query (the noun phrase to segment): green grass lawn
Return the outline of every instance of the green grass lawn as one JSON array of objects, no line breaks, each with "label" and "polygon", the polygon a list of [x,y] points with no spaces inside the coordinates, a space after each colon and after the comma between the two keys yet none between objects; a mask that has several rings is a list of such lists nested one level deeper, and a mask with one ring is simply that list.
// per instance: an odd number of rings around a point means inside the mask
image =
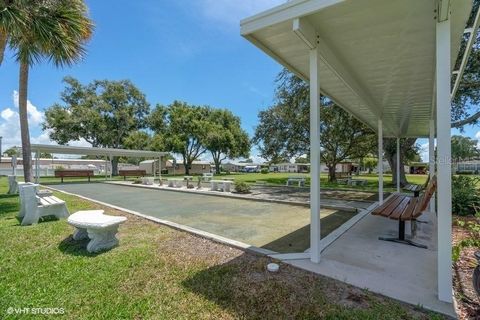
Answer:
[{"label": "green grass lawn", "polygon": [[[280,319],[291,318],[314,319],[424,319],[441,317],[344,284],[282,264],[280,273],[270,274],[264,270],[269,259],[250,254],[182,232],[121,212],[104,208],[108,214],[128,216],[128,220],[119,230],[120,247],[98,254],[91,254],[85,251],[86,241],[76,242],[71,239],[72,228],[63,220],[46,220],[34,226],[20,226],[16,216],[18,209],[18,197],[6,195],[6,178],[0,178],[0,319],[18,319],[26,316],[7,315],[8,308],[63,308],[64,314],[59,318],[74,319],[234,319],[238,318],[257,319]],[[67,202],[70,212],[85,209],[100,208],[96,204],[68,195],[55,193]]]},{"label": "green grass lawn", "polygon": [[[235,180],[250,183],[254,183],[260,181],[275,185],[285,185],[288,177],[295,176],[301,176],[306,178],[307,185],[309,185],[309,174],[283,173],[270,173],[266,174],[258,173],[234,173],[227,175],[216,175],[217,177],[234,178]],[[376,192],[378,189],[378,175],[374,174],[366,174],[359,176],[354,176],[353,179],[362,179],[367,180],[367,185],[363,186],[349,186],[344,184],[332,183],[328,182],[328,176],[325,174],[321,174],[321,187],[331,189],[350,189],[370,191]],[[425,184],[428,175],[407,175],[407,179],[410,183],[417,184]],[[391,174],[384,174],[384,187],[385,191],[395,191],[396,187],[391,183],[392,179]],[[52,177],[42,177],[40,181],[42,183],[59,183],[61,179]],[[86,178],[65,178],[65,182],[86,181]],[[97,176],[92,178],[92,180],[104,180],[104,176]],[[114,180],[123,180],[123,177],[113,177]],[[172,177],[172,175],[161,175],[165,178]],[[131,180],[134,178],[128,178]]]},{"label": "green grass lawn", "polygon": [[[276,184],[285,185],[288,177],[295,176],[302,176],[306,178],[307,186],[309,183],[309,174],[285,173],[270,173],[266,174],[258,173],[240,173],[236,174],[224,175],[221,176],[235,178],[236,181],[243,181],[249,183],[253,183],[257,181],[263,181],[272,184]],[[362,179],[367,180],[367,186],[349,186],[344,184],[332,183],[328,182],[328,178],[327,174],[321,174],[321,187],[331,189],[353,189],[373,191],[378,191],[378,175],[374,174],[366,174],[358,176],[354,176],[353,179]],[[427,177],[426,175],[407,175],[407,179],[410,183],[417,184],[425,184]],[[395,191],[397,187],[392,184],[392,178],[391,174],[384,174],[384,187],[385,191]]]}]

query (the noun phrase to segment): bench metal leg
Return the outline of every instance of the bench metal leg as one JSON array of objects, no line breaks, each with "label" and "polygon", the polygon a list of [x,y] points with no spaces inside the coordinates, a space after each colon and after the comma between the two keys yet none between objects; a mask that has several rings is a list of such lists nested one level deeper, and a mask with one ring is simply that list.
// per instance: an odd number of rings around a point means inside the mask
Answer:
[{"label": "bench metal leg", "polygon": [[421,248],[427,249],[428,247],[424,245],[420,244],[417,243],[407,239],[405,239],[405,221],[403,221],[399,220],[399,227],[398,236],[397,238],[389,237],[379,237],[378,239],[380,240],[393,242],[405,244]]}]

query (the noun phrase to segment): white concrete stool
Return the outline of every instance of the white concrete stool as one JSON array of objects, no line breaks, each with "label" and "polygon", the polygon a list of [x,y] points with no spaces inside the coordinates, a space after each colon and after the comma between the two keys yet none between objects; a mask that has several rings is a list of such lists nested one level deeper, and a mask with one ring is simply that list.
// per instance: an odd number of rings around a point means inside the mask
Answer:
[{"label": "white concrete stool", "polygon": [[101,250],[110,249],[118,244],[118,240],[116,237],[119,225],[127,220],[127,217],[112,216],[104,214],[104,210],[88,210],[84,211],[79,211],[71,215],[67,220],[69,224],[75,227],[73,235],[73,240],[80,240],[90,238],[90,241],[87,246],[87,251],[91,253],[100,251]]}]

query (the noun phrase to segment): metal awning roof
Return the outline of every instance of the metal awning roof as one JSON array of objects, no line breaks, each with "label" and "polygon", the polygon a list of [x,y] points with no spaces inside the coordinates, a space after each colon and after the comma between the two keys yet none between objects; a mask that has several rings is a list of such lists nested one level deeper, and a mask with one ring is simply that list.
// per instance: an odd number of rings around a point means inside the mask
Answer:
[{"label": "metal awning roof", "polygon": [[[320,52],[320,86],[323,93],[376,131],[378,118],[383,118],[384,136],[397,137],[427,137],[429,132],[429,121],[434,114],[436,14],[444,14],[445,10],[438,10],[439,0],[294,0],[241,21],[241,32],[243,36],[291,71],[308,81],[309,77],[309,41],[318,43],[317,47]],[[453,69],[467,20],[472,9],[472,0],[443,0],[440,5],[451,4],[451,63]]]},{"label": "metal awning roof", "polygon": [[60,145],[52,145],[32,144],[31,147],[32,152],[40,152],[58,154],[86,155],[97,156],[108,156],[131,157],[154,158],[158,158],[164,156],[168,154],[167,152],[161,152],[138,150],[119,149],[107,148],[81,147],[68,146]]}]

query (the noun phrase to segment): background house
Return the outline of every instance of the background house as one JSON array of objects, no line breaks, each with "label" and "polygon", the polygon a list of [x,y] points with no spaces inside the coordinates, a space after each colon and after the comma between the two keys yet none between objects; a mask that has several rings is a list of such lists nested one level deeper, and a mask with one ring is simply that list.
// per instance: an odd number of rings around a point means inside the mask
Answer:
[{"label": "background house", "polygon": [[[210,162],[206,161],[194,161],[191,165],[189,174],[199,174],[208,173],[212,172],[212,166]],[[183,162],[184,161],[178,161],[174,164],[173,160],[167,160],[164,168],[166,169],[168,174],[176,174],[181,175],[185,174],[185,168]]]},{"label": "background house", "polygon": [[270,165],[269,170],[270,172],[289,173],[308,173],[310,170],[310,164],[304,163],[281,163],[277,164],[274,164]]},{"label": "background house", "polygon": [[[38,160],[40,176],[49,176],[53,175],[55,169],[64,168],[62,169],[92,170],[97,174],[104,172],[106,167],[110,171],[110,163],[100,159],[72,159],[42,158]],[[10,157],[2,157],[0,163],[0,175],[11,175],[13,171],[14,160]],[[23,174],[23,162],[22,158],[17,158],[16,163],[16,174],[22,176]],[[136,167],[129,164],[119,163],[119,169]],[[36,167],[36,160],[35,157],[32,161],[32,167]]]}]

